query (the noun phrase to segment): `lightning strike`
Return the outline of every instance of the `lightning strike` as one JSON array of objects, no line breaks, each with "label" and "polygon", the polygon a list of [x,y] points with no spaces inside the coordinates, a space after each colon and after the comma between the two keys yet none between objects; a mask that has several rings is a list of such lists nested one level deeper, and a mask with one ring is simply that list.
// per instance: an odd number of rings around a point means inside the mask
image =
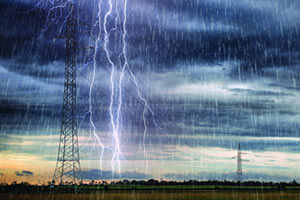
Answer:
[{"label": "lightning strike", "polygon": [[[103,0],[96,0],[98,5],[97,19],[93,26],[98,28],[94,45],[94,52],[92,56],[92,61],[88,65],[92,64],[92,74],[90,82],[88,97],[89,106],[88,111],[84,114],[82,122],[79,124],[81,125],[86,117],[89,116],[90,130],[88,141],[93,137],[95,138],[97,143],[101,149],[99,164],[101,170],[103,167],[103,160],[105,149],[108,148],[113,152],[111,160],[111,166],[112,172],[115,172],[115,165],[117,165],[117,169],[120,174],[121,170],[121,164],[120,159],[121,153],[120,134],[122,125],[121,124],[123,100],[123,83],[127,70],[129,73],[129,78],[133,83],[136,89],[137,94],[137,98],[144,106],[142,114],[143,125],[144,127],[142,143],[143,147],[143,152],[146,162],[146,171],[148,171],[148,156],[146,148],[146,138],[148,130],[147,112],[149,112],[152,117],[153,124],[157,127],[159,127],[155,119],[155,114],[141,90],[137,79],[129,65],[127,49],[127,41],[126,41],[128,33],[126,28],[127,24],[127,8],[128,0],[123,0],[123,11],[122,15],[123,19],[121,19],[120,0],[112,1],[114,0],[108,0],[108,9],[105,13],[102,22],[102,8]],[[93,91],[95,86],[96,76],[96,70],[98,66],[97,57],[99,51],[100,43],[103,39],[103,48],[106,57],[111,68],[109,82],[110,80],[111,89],[109,109],[110,122],[112,129],[114,143],[113,144],[113,149],[106,147],[97,133],[94,118],[94,110],[92,102]],[[48,11],[45,28],[41,31],[44,32],[47,30],[47,24],[49,20],[52,23],[56,21],[55,19],[62,17],[62,10],[58,16],[56,12],[51,19],[51,16],[56,10],[65,8],[69,4],[73,3],[73,0],[60,1],[40,0],[31,10],[27,11],[30,12],[39,7],[45,2],[52,4]],[[121,39],[122,43],[121,53],[118,58],[123,57],[123,63],[120,69],[120,73],[117,78],[117,65],[113,60],[110,50],[110,36],[115,31],[119,31]],[[114,26],[109,29],[109,18],[114,16],[112,15],[116,15],[114,18]],[[60,33],[63,29],[63,25],[66,24],[70,11],[66,16],[60,29]],[[115,5],[115,14],[112,12]],[[102,26],[104,35],[102,38]],[[117,29],[121,28],[120,31]]]},{"label": "lightning strike", "polygon": [[93,116],[92,97],[93,87],[94,87],[96,71],[97,63],[96,59],[100,41],[101,39],[101,10],[102,0],[100,0],[98,4],[98,23],[99,21],[98,28],[99,28],[96,41],[95,42],[94,52],[93,59],[93,69],[92,78],[89,91],[89,109],[90,123],[92,127],[92,133],[95,137],[97,141],[101,148],[100,163],[100,169],[102,169],[102,164],[104,153],[105,147],[102,143],[99,137],[96,132],[96,128],[93,120]]},{"label": "lightning strike", "polygon": [[109,32],[107,28],[107,23],[108,18],[112,13],[113,5],[112,0],[109,0],[109,8],[104,17],[104,21],[103,25],[104,29],[104,46],[103,48],[105,52],[108,61],[111,66],[110,82],[111,84],[111,93],[109,110],[113,135],[115,143],[115,146],[111,162],[112,171],[114,172],[114,163],[117,162],[118,171],[120,172],[121,171],[120,164],[119,156],[120,150],[120,144],[119,140],[118,129],[119,125],[115,121],[113,110],[115,94],[115,86],[114,79],[115,69],[116,67],[114,62],[113,62],[109,52],[108,46],[109,44]]}]

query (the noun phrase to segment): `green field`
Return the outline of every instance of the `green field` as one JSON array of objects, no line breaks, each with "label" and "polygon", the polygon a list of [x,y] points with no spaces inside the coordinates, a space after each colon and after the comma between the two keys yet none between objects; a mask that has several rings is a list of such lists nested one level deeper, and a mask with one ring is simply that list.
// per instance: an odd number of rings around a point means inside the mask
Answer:
[{"label": "green field", "polygon": [[3,200],[300,200],[300,192],[296,191],[286,191],[282,192],[278,191],[263,192],[247,191],[103,191],[99,192],[92,193],[74,194],[69,193],[63,194],[30,193],[16,194],[0,194],[0,199]]}]

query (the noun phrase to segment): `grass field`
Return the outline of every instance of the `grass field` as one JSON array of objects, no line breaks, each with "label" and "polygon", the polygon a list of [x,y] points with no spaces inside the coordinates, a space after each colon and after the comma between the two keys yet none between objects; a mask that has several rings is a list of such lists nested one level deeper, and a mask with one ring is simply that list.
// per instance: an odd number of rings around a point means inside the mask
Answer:
[{"label": "grass field", "polygon": [[52,194],[40,193],[42,194],[35,193],[13,194],[0,194],[0,199],[3,200],[300,200],[300,191],[286,191],[282,192],[278,191],[263,192],[247,191],[102,191],[100,192],[80,194]]}]

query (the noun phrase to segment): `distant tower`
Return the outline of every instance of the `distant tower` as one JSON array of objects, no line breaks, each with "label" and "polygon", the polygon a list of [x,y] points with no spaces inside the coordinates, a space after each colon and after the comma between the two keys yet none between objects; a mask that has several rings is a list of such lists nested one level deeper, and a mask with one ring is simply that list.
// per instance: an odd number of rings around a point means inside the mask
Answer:
[{"label": "distant tower", "polygon": [[62,117],[61,130],[59,144],[58,154],[56,166],[53,178],[53,182],[61,184],[74,184],[78,183],[82,181],[80,163],[79,156],[78,135],[76,115],[77,115],[76,108],[76,27],[75,8],[74,4],[70,4],[70,14],[67,19],[66,30],[65,63],[65,70],[64,91]]},{"label": "distant tower", "polygon": [[237,159],[237,173],[236,171],[237,175],[237,181],[240,182],[242,181],[242,156],[241,156],[242,154],[240,146],[240,142],[238,146]]}]

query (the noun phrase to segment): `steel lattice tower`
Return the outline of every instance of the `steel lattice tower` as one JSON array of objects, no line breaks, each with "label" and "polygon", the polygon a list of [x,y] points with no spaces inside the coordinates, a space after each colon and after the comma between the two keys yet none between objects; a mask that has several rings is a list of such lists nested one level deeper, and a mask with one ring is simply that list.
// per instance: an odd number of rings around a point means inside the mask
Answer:
[{"label": "steel lattice tower", "polygon": [[76,41],[76,25],[75,8],[74,4],[70,4],[70,15],[68,15],[66,26],[66,33],[65,37],[66,41],[65,52],[65,69],[64,90],[62,116],[61,131],[60,135],[59,144],[58,154],[56,166],[53,178],[53,183],[66,184],[76,184],[82,181],[79,154],[78,136],[77,123],[76,114],[77,116],[76,107]]},{"label": "steel lattice tower", "polygon": [[241,156],[242,154],[240,146],[240,144],[238,145],[237,160],[237,173],[236,171],[237,175],[237,181],[240,182],[241,182],[242,176],[242,156]]}]

